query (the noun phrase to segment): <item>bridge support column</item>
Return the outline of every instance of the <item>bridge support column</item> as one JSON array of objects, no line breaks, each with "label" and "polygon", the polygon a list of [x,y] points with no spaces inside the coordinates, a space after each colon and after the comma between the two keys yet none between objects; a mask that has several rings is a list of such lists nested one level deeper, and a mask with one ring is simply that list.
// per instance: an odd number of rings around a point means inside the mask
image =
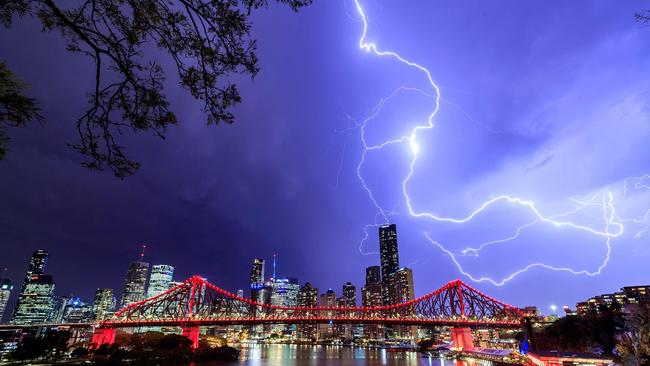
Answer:
[{"label": "bridge support column", "polygon": [[182,329],[182,336],[186,337],[192,341],[191,348],[193,349],[197,349],[199,345],[199,327],[197,326],[183,326]]},{"label": "bridge support column", "polygon": [[451,328],[451,334],[454,347],[459,350],[471,351],[475,348],[473,344],[472,336],[470,328]]},{"label": "bridge support column", "polygon": [[91,345],[96,348],[102,346],[100,345],[106,344],[110,345],[114,343],[115,339],[116,329],[114,328],[95,328],[91,341]]}]

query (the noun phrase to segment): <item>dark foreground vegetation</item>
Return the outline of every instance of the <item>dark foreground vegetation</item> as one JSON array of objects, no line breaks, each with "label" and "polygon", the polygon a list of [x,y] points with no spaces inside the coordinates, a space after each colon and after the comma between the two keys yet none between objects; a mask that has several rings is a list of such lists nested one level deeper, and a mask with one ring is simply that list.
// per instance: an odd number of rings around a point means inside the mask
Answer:
[{"label": "dark foreground vegetation", "polygon": [[535,331],[535,338],[536,348],[546,350],[573,351],[588,352],[611,357],[618,362],[624,365],[650,365],[650,305],[628,305],[623,308],[614,304],[610,306],[601,308],[584,316],[567,316],[559,319],[547,326]]},{"label": "dark foreground vegetation", "polygon": [[155,332],[139,334],[118,333],[115,343],[111,345],[103,345],[93,351],[84,346],[68,347],[69,332],[62,331],[49,333],[42,337],[27,337],[11,355],[11,360],[18,362],[47,361],[89,361],[97,365],[114,365],[126,363],[142,365],[159,365],[184,363],[194,361],[227,360],[236,360],[239,356],[239,350],[226,346],[210,347],[207,343],[201,342],[198,349],[192,350],[190,340],[180,335]]}]

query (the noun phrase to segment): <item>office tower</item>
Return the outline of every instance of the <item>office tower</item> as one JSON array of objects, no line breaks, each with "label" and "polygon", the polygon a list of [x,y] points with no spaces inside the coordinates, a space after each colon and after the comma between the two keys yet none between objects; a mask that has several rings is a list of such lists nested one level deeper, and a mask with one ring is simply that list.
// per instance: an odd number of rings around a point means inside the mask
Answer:
[{"label": "office tower", "polygon": [[[302,286],[298,295],[298,306],[305,308],[315,307],[318,306],[318,289],[314,287],[308,282],[303,286]],[[317,338],[317,325],[314,323],[300,323],[297,328],[297,335],[299,340],[308,341],[315,341]],[[311,312],[307,311],[306,315],[314,317],[318,315],[315,311]]]},{"label": "office tower", "polygon": [[[275,278],[270,281],[271,290],[270,295],[270,304],[276,306],[293,307],[298,306],[298,296],[300,289],[297,278]],[[273,331],[277,333],[282,332],[287,333],[291,333],[296,329],[295,325],[290,325],[278,324],[272,326]],[[288,315],[292,314],[290,311]]]},{"label": "office tower", "polygon": [[45,323],[51,320],[54,310],[55,303],[54,298],[54,291],[55,285],[51,275],[34,274],[26,285],[20,296],[19,302],[14,313],[12,324],[34,324]]},{"label": "office tower", "polygon": [[300,290],[300,287],[296,278],[279,278],[271,281],[271,299],[270,304],[278,306],[298,306],[298,294]]},{"label": "office tower", "polygon": [[252,301],[262,302],[260,291],[263,289],[264,285],[265,263],[266,262],[262,259],[257,258],[253,260],[253,265],[251,270],[250,283],[250,297]]},{"label": "office tower", "polygon": [[113,314],[115,307],[116,300],[113,293],[113,289],[107,288],[98,288],[95,293],[92,309],[94,316],[95,320],[99,321],[107,319]]},{"label": "office tower", "polygon": [[48,252],[45,250],[37,250],[32,253],[32,257],[30,259],[24,282],[23,287],[31,280],[32,276],[36,275],[43,274],[47,262],[48,256]]},{"label": "office tower", "polygon": [[18,299],[13,313],[12,320],[13,320],[19,307],[23,297],[23,294],[27,285],[36,275],[40,275],[44,273],[45,266],[47,262],[48,254],[47,250],[37,250],[33,252],[29,262],[25,277],[21,287]]},{"label": "office tower", "polygon": [[366,268],[366,280],[365,284],[380,284],[381,282],[381,271],[380,266],[371,266]]},{"label": "office tower", "polygon": [[[325,293],[321,294],[319,304],[320,307],[335,308],[337,305],[337,301],[335,292],[331,288]],[[318,329],[318,340],[329,339],[336,337],[335,331],[335,327],[330,323],[326,324],[319,324]],[[321,310],[319,316],[319,317],[324,318],[330,318],[335,315],[335,311],[331,310]]]},{"label": "office tower", "polygon": [[92,305],[87,303],[83,301],[79,298],[70,298],[66,303],[63,309],[63,315],[60,323],[84,323],[93,321],[94,319],[92,308]]},{"label": "office tower", "polygon": [[389,287],[389,279],[391,275],[399,270],[398,246],[397,241],[397,230],[395,224],[381,226],[379,229],[380,253],[382,288],[383,301],[385,305],[391,304],[390,295],[392,291]]},{"label": "office tower", "polygon": [[[373,266],[366,269],[366,283],[361,292],[361,302],[363,307],[378,307],[384,304],[382,291],[382,287],[379,266]],[[383,339],[383,328],[381,325],[373,324],[365,324],[363,327],[363,332],[366,339],[373,340],[379,340]]]},{"label": "office tower", "polygon": [[347,282],[344,286],[343,284],[342,293],[342,298],[344,299],[345,303],[345,307],[356,307],[357,305],[357,301],[356,288],[351,282]]},{"label": "office tower", "polygon": [[[411,269],[407,268],[401,268],[391,275],[389,279],[390,298],[391,304],[397,304],[407,302],[414,299],[414,295],[413,274]],[[402,339],[412,339],[417,333],[417,326],[394,326],[393,329],[394,330],[393,334]]]},{"label": "office tower", "polygon": [[145,298],[145,290],[149,265],[149,264],[140,260],[139,261],[131,262],[126,273],[124,284],[124,289],[120,304],[120,308],[123,308],[132,303],[140,301]]},{"label": "office tower", "polygon": [[169,265],[159,264],[152,266],[147,293],[147,298],[153,297],[166,291],[169,289],[169,285],[172,281],[174,271],[174,267]]},{"label": "office tower", "polygon": [[401,268],[390,276],[389,281],[389,288],[391,289],[392,293],[390,297],[393,304],[403,303],[414,299],[414,295],[413,274],[411,269],[407,268]]},{"label": "office tower", "polygon": [[13,289],[13,283],[9,278],[0,279],[0,324],[2,324],[3,319],[5,311],[7,307],[10,296]]},{"label": "office tower", "polygon": [[55,296],[53,300],[54,303],[52,315],[51,315],[50,319],[52,323],[62,323],[64,318],[65,310],[68,304],[73,298],[66,296],[61,297]]}]

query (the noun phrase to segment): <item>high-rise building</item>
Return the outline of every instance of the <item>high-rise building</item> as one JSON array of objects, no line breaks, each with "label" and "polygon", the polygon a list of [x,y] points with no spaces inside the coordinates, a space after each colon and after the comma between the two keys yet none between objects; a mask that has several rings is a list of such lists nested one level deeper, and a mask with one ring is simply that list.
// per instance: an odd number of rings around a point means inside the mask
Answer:
[{"label": "high-rise building", "polygon": [[52,314],[50,318],[52,323],[62,323],[65,313],[66,308],[71,300],[72,302],[72,297],[66,296],[61,297],[55,296],[53,302],[54,300],[54,305]]},{"label": "high-rise building", "polygon": [[271,305],[282,306],[290,306],[288,307],[298,306],[298,294],[300,290],[300,287],[296,278],[278,278],[271,281],[271,297],[270,301]]},{"label": "high-rise building", "polygon": [[168,290],[169,289],[169,285],[172,281],[174,271],[174,267],[169,265],[161,264],[152,266],[147,293],[147,298],[155,296]]},{"label": "high-rise building", "polygon": [[93,321],[94,317],[92,309],[92,305],[88,303],[83,301],[79,298],[70,298],[63,309],[63,315],[60,323],[84,323]]},{"label": "high-rise building", "polygon": [[392,304],[402,303],[415,299],[414,295],[413,274],[411,269],[407,268],[401,268],[389,277],[389,287],[391,290],[391,294],[390,299]]},{"label": "high-rise building", "polygon": [[27,283],[31,281],[32,277],[35,275],[43,274],[45,267],[47,263],[48,256],[48,252],[45,250],[37,250],[32,253],[24,281],[23,288],[25,287]]},{"label": "high-rise building", "polygon": [[[372,267],[368,267],[366,271],[366,283],[361,292],[361,302],[363,307],[378,307],[383,305],[383,298],[381,281],[379,268],[377,265]],[[363,332],[365,337],[370,340],[379,340],[383,339],[383,328],[381,325],[373,324],[365,324],[363,327]]]},{"label": "high-rise building", "polygon": [[12,321],[13,324],[35,324],[48,322],[53,315],[55,303],[54,298],[54,289],[55,285],[51,275],[34,274],[26,285],[20,296]]},{"label": "high-rise building", "polygon": [[260,293],[264,286],[265,264],[264,259],[257,258],[253,260],[253,265],[251,270],[250,283],[250,297],[253,301],[262,302],[261,299]]},{"label": "high-rise building", "polygon": [[0,279],[0,324],[2,324],[3,319],[5,311],[7,307],[10,296],[13,289],[13,283],[9,278]]},{"label": "high-rise building", "polygon": [[356,307],[357,305],[357,299],[356,288],[351,282],[347,282],[344,286],[343,284],[342,293],[342,298],[344,299],[345,303],[345,307]]},{"label": "high-rise building", "polygon": [[[322,307],[335,308],[337,305],[337,300],[335,292],[331,288],[325,293],[321,294],[320,297],[319,306]],[[318,339],[322,340],[334,338],[336,336],[335,331],[335,327],[330,323],[325,324],[319,324],[318,331]],[[321,310],[319,316],[323,318],[330,318],[334,316],[335,312],[331,310]]]},{"label": "high-rise building", "polygon": [[[308,282],[302,286],[298,295],[298,306],[305,308],[314,307],[318,306],[318,289],[314,287]],[[300,323],[297,328],[297,335],[299,340],[314,341],[317,339],[317,325],[314,323]],[[307,315],[312,316],[317,316],[316,312],[311,312],[307,311]]]},{"label": "high-rise building", "polygon": [[113,289],[107,288],[98,288],[95,293],[92,309],[96,321],[106,320],[113,314],[115,307],[116,300],[113,293]]},{"label": "high-rise building", "polygon": [[37,250],[33,252],[29,262],[25,277],[20,290],[19,297],[16,304],[12,318],[13,320],[20,305],[25,289],[27,285],[35,276],[43,274],[46,263],[47,263],[48,253],[46,250]]},{"label": "high-rise building", "polygon": [[120,303],[120,308],[124,308],[130,304],[145,299],[145,291],[149,264],[140,260],[130,263],[125,277],[123,294]]},{"label": "high-rise building", "polygon": [[371,266],[366,268],[366,280],[365,285],[372,284],[380,284],[381,282],[381,267],[379,266]]},{"label": "high-rise building", "polygon": [[242,289],[238,289],[236,293],[237,296],[241,298],[245,297],[244,296],[244,290]]},{"label": "high-rise building", "polygon": [[[270,304],[276,306],[280,306],[293,307],[298,306],[298,296],[300,288],[297,278],[275,278],[270,281]],[[282,332],[286,334],[293,333],[295,329],[295,325],[276,324],[271,327],[274,333]]]},{"label": "high-rise building", "polygon": [[397,231],[395,223],[379,227],[380,256],[382,285],[382,292],[384,304],[391,304],[390,295],[392,291],[389,287],[389,280],[390,276],[399,270],[398,246],[397,239]]},{"label": "high-rise building", "polygon": [[[397,304],[407,302],[415,298],[414,294],[413,275],[412,270],[408,268],[400,268],[399,270],[392,274],[389,278],[390,300],[391,304]],[[393,326],[393,335],[403,339],[412,339],[417,333],[417,326]]]}]

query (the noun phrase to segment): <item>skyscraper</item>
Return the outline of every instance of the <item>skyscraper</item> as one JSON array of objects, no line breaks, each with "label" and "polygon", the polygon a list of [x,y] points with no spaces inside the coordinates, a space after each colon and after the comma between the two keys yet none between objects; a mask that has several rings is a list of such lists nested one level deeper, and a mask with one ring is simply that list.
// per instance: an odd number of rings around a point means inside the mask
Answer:
[{"label": "skyscraper", "polygon": [[126,273],[124,284],[124,289],[120,304],[120,308],[123,308],[132,303],[140,301],[145,298],[145,290],[149,265],[149,264],[140,260],[139,261],[131,262]]},{"label": "skyscraper", "polygon": [[261,300],[260,292],[264,287],[265,263],[264,259],[257,258],[253,260],[253,265],[251,270],[250,283],[250,298],[254,301],[262,302]]},{"label": "skyscraper", "polygon": [[116,301],[113,293],[113,289],[107,288],[98,288],[95,293],[92,310],[96,321],[104,320],[111,316],[114,310]]},{"label": "skyscraper", "polygon": [[[407,268],[401,268],[389,277],[390,300],[392,304],[404,303],[414,299],[414,295],[413,274],[411,269]],[[403,339],[408,339],[413,337],[417,332],[417,327],[413,326],[393,326],[394,334]]]},{"label": "skyscraper", "polygon": [[[298,295],[298,306],[307,308],[318,306],[318,289],[314,287],[308,282],[302,286]],[[299,340],[314,341],[317,339],[317,325],[314,323],[300,323],[297,328],[297,335]],[[312,312],[308,312],[307,315],[312,316],[317,316],[316,311]]]},{"label": "skyscraper", "polygon": [[357,305],[357,299],[356,288],[351,282],[347,282],[344,286],[343,284],[342,293],[342,298],[344,299],[345,303],[345,307],[356,307]]},{"label": "skyscraper", "polygon": [[271,283],[272,292],[271,293],[271,304],[278,306],[287,306],[292,307],[298,305],[298,295],[300,288],[297,278],[276,278]]},{"label": "skyscraper", "polygon": [[174,268],[173,266],[161,264],[152,266],[147,294],[147,298],[155,296],[168,290],[173,278]]},{"label": "skyscraper", "polygon": [[[331,288],[327,292],[320,295],[320,299],[319,306],[322,307],[335,308],[337,305],[337,301],[335,292]],[[318,338],[321,340],[335,337],[335,327],[330,323],[326,324],[319,324],[318,329]],[[335,314],[335,312],[331,310],[321,310],[319,316],[325,318],[332,318]]]},{"label": "skyscraper", "polygon": [[81,323],[90,322],[94,320],[94,315],[92,309],[92,305],[83,301],[78,297],[76,298],[70,298],[66,303],[63,309],[63,313],[61,323]]},{"label": "skyscraper", "polygon": [[0,325],[2,322],[4,315],[11,293],[13,289],[13,283],[9,278],[0,279]]},{"label": "skyscraper", "polygon": [[397,272],[393,273],[389,279],[389,287],[392,292],[391,297],[391,301],[393,304],[406,302],[414,299],[414,295],[413,274],[411,269],[407,268],[400,268]]},{"label": "skyscraper", "polygon": [[[380,270],[380,266],[371,266],[366,269],[366,282],[361,292],[361,302],[363,307],[376,307],[381,306],[384,304],[382,292],[382,288]],[[383,328],[381,325],[371,324],[365,324],[363,327],[365,337],[372,340],[378,340],[383,338]]]},{"label": "skyscraper", "polygon": [[366,280],[365,285],[372,284],[380,284],[381,282],[381,271],[380,266],[371,266],[366,268]]},{"label": "skyscraper", "polygon": [[33,279],[35,275],[39,275],[44,273],[44,269],[47,262],[48,254],[47,250],[37,250],[33,252],[29,262],[25,277],[20,290],[19,297],[15,306],[13,314],[12,319],[13,320],[19,307],[23,297],[23,294],[28,283]]},{"label": "skyscraper", "polygon": [[398,246],[397,241],[397,230],[395,224],[381,226],[379,229],[380,253],[382,287],[383,300],[385,305],[387,305],[391,303],[390,295],[391,291],[389,287],[389,279],[391,275],[399,270]]},{"label": "skyscraper", "polygon": [[12,321],[13,324],[36,324],[48,322],[53,315],[55,303],[54,298],[54,283],[51,275],[34,274],[24,288],[20,296]]},{"label": "skyscraper", "polygon": [[30,282],[32,276],[42,274],[44,273],[44,269],[46,265],[48,257],[48,252],[45,250],[38,250],[34,251],[30,260],[22,288],[24,288],[28,282]]}]

